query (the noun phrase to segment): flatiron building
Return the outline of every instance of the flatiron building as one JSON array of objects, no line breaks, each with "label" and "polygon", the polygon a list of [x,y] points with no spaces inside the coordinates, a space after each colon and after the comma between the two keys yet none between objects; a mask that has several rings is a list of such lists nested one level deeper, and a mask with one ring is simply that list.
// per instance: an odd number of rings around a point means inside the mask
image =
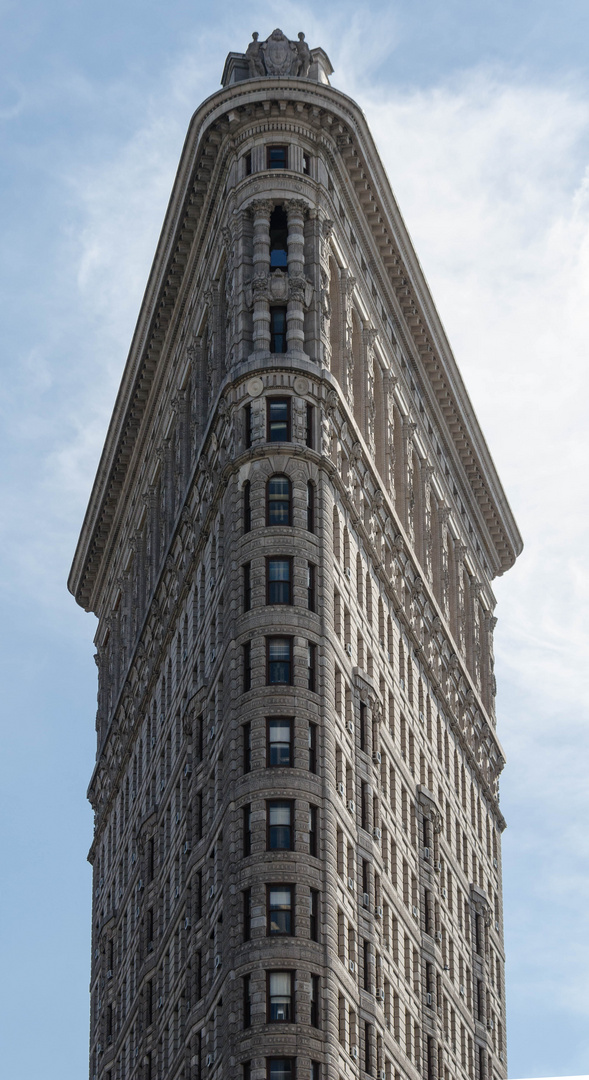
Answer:
[{"label": "flatiron building", "polygon": [[77,603],[97,616],[97,758],[88,793],[94,810],[90,1080],[504,1080],[506,1067],[499,777],[505,760],[496,734],[492,581],[514,563],[522,542],[364,116],[355,102],[330,85],[331,66],[324,51],[276,31],[226,60],[221,89],[199,106],[190,124],[69,579]]}]

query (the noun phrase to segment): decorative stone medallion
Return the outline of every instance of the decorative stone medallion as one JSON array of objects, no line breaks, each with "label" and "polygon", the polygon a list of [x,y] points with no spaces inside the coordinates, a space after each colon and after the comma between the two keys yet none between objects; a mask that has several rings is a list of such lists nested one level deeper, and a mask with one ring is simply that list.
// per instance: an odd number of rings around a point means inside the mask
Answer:
[{"label": "decorative stone medallion", "polygon": [[262,394],[264,387],[262,379],[258,377],[254,377],[248,381],[246,388],[248,393],[252,397],[257,398]]}]

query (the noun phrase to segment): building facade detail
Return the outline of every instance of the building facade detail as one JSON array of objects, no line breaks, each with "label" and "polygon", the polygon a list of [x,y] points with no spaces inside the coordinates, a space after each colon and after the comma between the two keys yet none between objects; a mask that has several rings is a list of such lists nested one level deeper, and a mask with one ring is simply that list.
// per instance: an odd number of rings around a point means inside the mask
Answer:
[{"label": "building facade detail", "polygon": [[192,120],[68,584],[78,603],[97,615],[97,759],[88,794],[94,810],[90,1077],[94,1080],[440,1080],[504,1080],[506,1074],[499,781],[505,758],[496,734],[492,580],[513,564],[522,544],[363,114],[354,102],[328,84],[332,68],[325,53],[278,31],[226,59],[222,88],[200,106]]}]

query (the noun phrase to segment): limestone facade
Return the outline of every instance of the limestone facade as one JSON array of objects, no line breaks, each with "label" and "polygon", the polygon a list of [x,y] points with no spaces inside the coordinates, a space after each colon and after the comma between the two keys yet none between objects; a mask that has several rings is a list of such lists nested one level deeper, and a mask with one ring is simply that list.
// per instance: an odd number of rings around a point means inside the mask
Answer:
[{"label": "limestone facade", "polygon": [[90,1077],[96,1080],[296,1080],[505,1078],[506,1069],[499,776],[505,760],[495,730],[492,579],[513,564],[522,543],[363,115],[355,102],[330,86],[327,55],[275,33],[227,59],[223,88],[202,104],[192,119],[68,585],[82,607],[97,614],[97,761],[88,792],[94,811]]}]

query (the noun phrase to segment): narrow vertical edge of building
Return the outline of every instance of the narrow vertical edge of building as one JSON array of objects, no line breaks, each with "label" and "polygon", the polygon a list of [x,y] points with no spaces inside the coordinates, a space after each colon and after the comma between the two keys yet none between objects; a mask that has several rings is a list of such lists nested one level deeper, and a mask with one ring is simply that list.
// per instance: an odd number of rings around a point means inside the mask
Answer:
[{"label": "narrow vertical edge of building", "polygon": [[505,758],[496,734],[492,580],[511,566],[522,548],[516,526],[363,114],[355,102],[331,86],[328,55],[278,31],[226,59],[222,89],[206,100],[192,118],[68,584],[79,605],[97,615],[97,759],[88,794],[94,810],[90,1077],[94,1080],[344,1080],[369,1076],[382,1080],[490,1080],[507,1077],[500,839],[504,825],[497,786]]}]

